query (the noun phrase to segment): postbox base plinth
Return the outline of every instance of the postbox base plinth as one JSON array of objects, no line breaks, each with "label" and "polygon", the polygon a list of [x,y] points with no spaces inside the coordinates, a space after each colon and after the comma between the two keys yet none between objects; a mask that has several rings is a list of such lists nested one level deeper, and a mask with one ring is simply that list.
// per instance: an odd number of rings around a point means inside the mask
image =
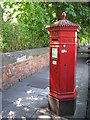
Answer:
[{"label": "postbox base plinth", "polygon": [[49,95],[48,96],[48,105],[49,109],[55,113],[60,116],[65,116],[74,115],[75,110],[76,106],[76,99],[74,100],[68,100],[70,99],[63,100],[59,100]]}]

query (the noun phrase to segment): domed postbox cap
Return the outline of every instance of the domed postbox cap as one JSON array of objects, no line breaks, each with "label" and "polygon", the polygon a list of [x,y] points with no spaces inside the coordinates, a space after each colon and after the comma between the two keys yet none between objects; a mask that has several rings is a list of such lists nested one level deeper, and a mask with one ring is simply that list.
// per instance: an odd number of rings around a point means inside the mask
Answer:
[{"label": "domed postbox cap", "polygon": [[78,31],[79,30],[82,28],[77,24],[73,23],[70,21],[65,19],[66,15],[66,13],[64,12],[62,13],[63,19],[58,21],[51,25],[46,26],[46,29],[56,27],[77,27]]}]

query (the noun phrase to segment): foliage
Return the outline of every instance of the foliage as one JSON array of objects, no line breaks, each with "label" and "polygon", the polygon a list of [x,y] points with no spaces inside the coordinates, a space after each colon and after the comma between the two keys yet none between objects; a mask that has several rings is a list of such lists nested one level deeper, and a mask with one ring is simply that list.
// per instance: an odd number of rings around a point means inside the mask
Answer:
[{"label": "foliage", "polygon": [[67,15],[66,18],[73,22],[78,24],[81,26],[81,30],[78,35],[83,43],[88,42],[89,42],[89,36],[90,38],[89,32],[89,28],[90,18],[89,14],[90,12],[89,7],[89,3],[79,3],[61,2],[51,2],[53,3],[45,2],[35,2],[37,3],[31,2],[4,2],[3,5],[3,16],[7,14],[7,18],[4,18],[7,20],[3,20],[3,38],[4,48],[4,52],[11,51],[26,49],[49,46],[49,34],[45,28],[47,24],[52,24],[56,21],[60,19],[62,19],[61,15],[63,11],[65,11]]},{"label": "foliage", "polygon": [[[44,15],[46,11],[38,4],[40,3],[16,3],[16,6],[15,3],[8,3],[8,5],[12,8],[14,6],[17,8],[13,9],[13,14],[11,13],[8,14],[8,19],[5,23],[3,20],[3,35],[4,41],[3,39],[4,47],[4,52],[11,51],[26,49],[34,48],[39,47],[44,47],[49,45],[49,34],[48,34],[46,29],[45,28],[50,19],[49,16],[45,15]],[[18,22],[16,23],[12,23],[13,19],[13,15],[17,18]]]},{"label": "foliage", "polygon": [[59,20],[62,19],[62,15],[61,17],[62,11],[65,11],[66,13],[66,19],[67,19],[75,23],[80,25],[81,27],[81,29],[79,33],[78,34],[78,35],[83,43],[83,38],[85,39],[84,43],[86,43],[90,41],[90,33],[89,35],[90,31],[89,27],[90,21],[90,8],[89,10],[90,4],[88,3],[83,3],[79,2],[81,3],[77,2],[79,3],[75,2],[77,3],[71,2],[55,2],[57,3],[52,3],[52,7],[55,13],[56,13],[56,17],[55,20]]}]

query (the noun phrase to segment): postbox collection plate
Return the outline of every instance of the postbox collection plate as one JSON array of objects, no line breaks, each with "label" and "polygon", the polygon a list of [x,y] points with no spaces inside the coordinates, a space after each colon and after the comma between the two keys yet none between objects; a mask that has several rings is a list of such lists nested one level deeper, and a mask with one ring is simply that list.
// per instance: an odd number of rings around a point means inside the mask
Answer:
[{"label": "postbox collection plate", "polygon": [[52,47],[52,58],[56,58],[57,60],[57,47]]}]

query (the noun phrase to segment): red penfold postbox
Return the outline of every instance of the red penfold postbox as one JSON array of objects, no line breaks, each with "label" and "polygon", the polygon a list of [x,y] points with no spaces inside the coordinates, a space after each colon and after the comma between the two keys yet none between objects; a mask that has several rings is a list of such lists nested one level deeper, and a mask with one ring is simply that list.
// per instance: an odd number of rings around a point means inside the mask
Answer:
[{"label": "red penfold postbox", "polygon": [[48,31],[50,31],[50,89],[48,97],[49,108],[53,111],[58,115],[64,116],[62,115],[73,115],[75,110],[76,92],[76,84],[75,86],[76,80],[75,81],[76,73],[76,59],[77,53],[77,31],[81,30],[80,29],[80,26],[71,22],[70,21],[65,19],[66,13],[65,15],[65,12],[62,13],[63,19],[56,22],[52,25],[45,26]]}]

